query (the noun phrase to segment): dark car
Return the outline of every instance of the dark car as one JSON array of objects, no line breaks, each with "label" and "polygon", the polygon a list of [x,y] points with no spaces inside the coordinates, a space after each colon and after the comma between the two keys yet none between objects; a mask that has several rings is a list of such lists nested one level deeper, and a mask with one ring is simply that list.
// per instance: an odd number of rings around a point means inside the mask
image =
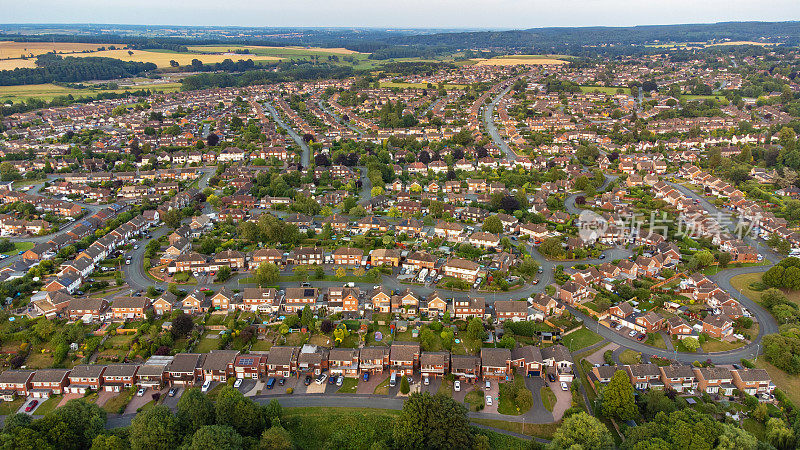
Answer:
[{"label": "dark car", "polygon": [[645,339],[646,337],[646,335],[644,334],[640,334],[637,338],[638,341],[641,341]]},{"label": "dark car", "polygon": [[284,379],[286,378],[280,378],[278,382],[279,385],[282,386],[284,385],[286,380]]},{"label": "dark car", "polygon": [[330,376],[328,379],[328,383],[332,385],[336,384],[336,377],[334,376]]},{"label": "dark car", "polygon": [[168,392],[168,396],[170,397],[174,397],[175,396],[177,392],[177,388],[171,388]]},{"label": "dark car", "polygon": [[555,382],[556,379],[554,375],[552,374],[548,374],[548,380],[551,382]]},{"label": "dark car", "polygon": [[364,372],[363,377],[363,381],[365,381],[365,382],[369,381],[369,372]]},{"label": "dark car", "polygon": [[311,384],[312,378],[310,375],[307,375],[304,380],[304,384],[305,386],[309,386]]}]

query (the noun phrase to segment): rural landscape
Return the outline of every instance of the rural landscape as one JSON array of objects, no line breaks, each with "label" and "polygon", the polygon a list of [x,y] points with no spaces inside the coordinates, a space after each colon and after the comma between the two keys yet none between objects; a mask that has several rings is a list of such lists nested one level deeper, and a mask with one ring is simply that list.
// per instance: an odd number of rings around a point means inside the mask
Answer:
[{"label": "rural landscape", "polygon": [[[34,5],[13,5],[0,28],[0,444],[3,448],[72,449],[687,449],[786,450],[800,448],[800,26],[797,8],[735,22],[722,4],[710,15],[679,21],[667,7],[639,5],[618,21],[586,4],[594,18],[552,16],[546,26],[516,26],[542,12],[506,2],[484,17],[506,26],[467,23],[482,7],[468,0],[454,19],[433,1],[427,14],[399,11],[389,27],[380,1],[345,19],[315,0],[302,7],[307,16],[289,19],[298,5],[195,5],[176,16],[172,5],[153,5],[154,24],[138,24],[143,5],[102,5],[95,0],[75,0],[66,23],[50,20],[63,6],[53,3],[31,16]],[[638,25],[643,14],[658,14],[667,25]],[[252,15],[231,21],[230,11]],[[349,14],[348,2],[332,2]]]}]

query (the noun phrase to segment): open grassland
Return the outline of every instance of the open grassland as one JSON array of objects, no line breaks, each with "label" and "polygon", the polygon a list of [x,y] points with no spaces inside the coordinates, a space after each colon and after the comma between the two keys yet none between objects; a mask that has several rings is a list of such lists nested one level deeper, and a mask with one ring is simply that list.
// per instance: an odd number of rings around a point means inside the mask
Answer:
[{"label": "open grassland", "polygon": [[0,60],[0,70],[13,70],[19,68],[34,68],[36,67],[34,59],[6,59]]},{"label": "open grassland", "polygon": [[362,53],[342,48],[297,47],[299,46],[278,47],[266,46],[232,46],[210,45],[201,45],[197,46],[188,46],[189,51],[203,53],[230,53],[239,50],[249,50],[252,54],[270,56],[297,56],[320,55],[365,55]]},{"label": "open grassland", "polygon": [[791,375],[764,360],[763,355],[755,363],[756,367],[766,369],[773,383],[780,389],[796,404],[800,404],[800,376],[796,375]]},{"label": "open grassland", "polygon": [[555,65],[568,64],[569,61],[545,55],[509,55],[496,58],[477,60],[476,65],[481,66],[487,65],[500,66],[523,65]]},{"label": "open grassland", "polygon": [[75,97],[86,96],[91,96],[106,92],[121,93],[143,89],[148,89],[156,91],[173,92],[180,89],[180,83],[154,83],[148,84],[144,84],[110,90],[108,89],[94,89],[90,88],[82,89],[65,87],[52,84],[20,85],[21,86],[0,86],[0,101],[6,101],[10,100],[16,102],[28,98],[35,98],[48,101],[58,96],[63,96],[71,94]]},{"label": "open grassland", "polygon": [[255,61],[277,61],[281,58],[267,56],[243,55],[206,54],[192,53],[181,53],[173,52],[132,50],[133,55],[130,55],[128,50],[106,50],[106,51],[82,54],[76,54],[71,56],[84,57],[106,57],[113,58],[125,61],[144,62],[154,63],[159,67],[169,67],[172,60],[176,61],[181,65],[189,65],[193,59],[197,59],[201,61],[205,64],[211,64],[221,62],[227,59],[235,60],[233,61],[252,59]]}]

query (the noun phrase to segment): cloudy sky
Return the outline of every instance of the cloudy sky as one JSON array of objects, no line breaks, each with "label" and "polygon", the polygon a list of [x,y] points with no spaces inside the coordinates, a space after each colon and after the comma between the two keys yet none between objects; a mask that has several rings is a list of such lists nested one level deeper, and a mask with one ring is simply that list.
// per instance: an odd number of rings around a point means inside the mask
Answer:
[{"label": "cloudy sky", "polygon": [[752,20],[773,21],[800,20],[800,0],[474,0],[178,0],[0,0],[0,23],[99,23],[173,25],[307,26],[375,27],[390,28],[523,28],[550,26],[589,26],[593,25],[624,26],[648,24],[697,23]]}]

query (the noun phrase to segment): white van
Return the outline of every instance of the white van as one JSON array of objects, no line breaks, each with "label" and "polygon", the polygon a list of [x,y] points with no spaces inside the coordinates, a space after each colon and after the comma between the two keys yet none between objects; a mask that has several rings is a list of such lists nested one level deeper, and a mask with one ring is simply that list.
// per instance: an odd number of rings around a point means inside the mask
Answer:
[{"label": "white van", "polygon": [[390,380],[390,387],[392,387],[396,386],[397,376],[397,374],[396,373],[392,373]]}]

